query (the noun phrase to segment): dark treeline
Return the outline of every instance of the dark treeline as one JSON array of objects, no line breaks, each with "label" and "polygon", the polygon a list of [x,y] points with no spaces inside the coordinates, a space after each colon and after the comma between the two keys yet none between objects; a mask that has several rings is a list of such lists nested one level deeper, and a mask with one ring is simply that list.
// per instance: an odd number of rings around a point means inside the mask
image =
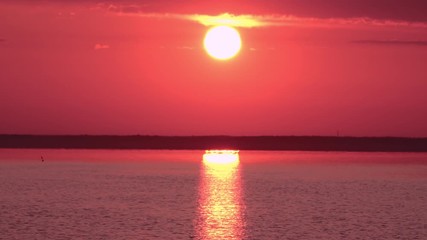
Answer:
[{"label": "dark treeline", "polygon": [[373,151],[396,152],[427,152],[427,138],[408,138],[386,137],[332,137],[310,136],[247,136],[243,137],[231,136],[99,136],[81,135],[65,136],[43,135],[0,135],[0,148],[57,148],[80,149],[167,149],[186,150],[225,149],[254,150],[288,150],[311,151]]}]

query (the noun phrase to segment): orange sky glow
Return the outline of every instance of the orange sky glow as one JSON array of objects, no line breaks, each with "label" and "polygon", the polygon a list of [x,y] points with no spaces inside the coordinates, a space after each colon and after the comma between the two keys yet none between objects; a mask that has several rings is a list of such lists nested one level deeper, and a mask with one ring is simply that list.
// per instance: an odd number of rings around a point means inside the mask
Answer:
[{"label": "orange sky glow", "polygon": [[[0,2],[0,133],[13,134],[121,134],[180,135],[336,135],[338,130],[342,135],[361,136],[394,136],[427,137],[427,16],[427,4],[422,1],[392,0],[388,1],[346,0],[347,6],[337,4],[338,0],[230,1],[150,1],[146,0],[112,1],[43,1],[7,0]],[[235,57],[225,61],[218,61],[208,55],[203,46],[203,40],[209,28],[218,25],[231,26],[239,31],[242,42],[241,50]]]}]

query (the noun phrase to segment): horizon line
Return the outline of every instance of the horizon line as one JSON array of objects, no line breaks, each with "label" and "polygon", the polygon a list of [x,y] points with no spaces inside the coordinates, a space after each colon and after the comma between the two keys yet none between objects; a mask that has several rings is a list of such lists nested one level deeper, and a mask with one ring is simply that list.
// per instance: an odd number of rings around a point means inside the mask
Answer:
[{"label": "horizon line", "polygon": [[236,138],[243,137],[241,138],[250,137],[280,137],[313,138],[387,138],[410,139],[427,139],[427,136],[421,137],[399,136],[363,136],[341,135],[229,135],[225,134],[211,135],[171,135],[149,134],[18,134],[0,133],[0,137],[3,136],[28,136],[51,137],[179,137],[185,138],[194,137],[221,137]]}]

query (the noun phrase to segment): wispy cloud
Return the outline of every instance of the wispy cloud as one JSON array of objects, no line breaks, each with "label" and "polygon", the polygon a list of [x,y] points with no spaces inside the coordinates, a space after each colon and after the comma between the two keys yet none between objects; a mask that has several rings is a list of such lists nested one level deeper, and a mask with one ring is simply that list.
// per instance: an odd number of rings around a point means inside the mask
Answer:
[{"label": "wispy cloud", "polygon": [[406,27],[423,28],[427,28],[427,23],[421,22],[395,21],[397,20],[382,20],[369,18],[365,17],[351,18],[316,18],[300,17],[289,15],[255,15],[254,18],[263,23],[262,26],[298,26],[305,27],[303,26],[312,27],[349,27],[353,26],[366,27]]},{"label": "wispy cloud", "polygon": [[397,21],[420,22],[427,22],[427,1],[423,0],[270,0],[266,1],[254,0],[205,1],[187,0],[82,0],[1,0],[0,4],[16,4],[20,5],[27,4],[38,4],[44,6],[50,5],[59,6],[69,5],[76,6],[88,6],[101,5],[117,12],[128,13],[134,13],[151,12],[162,13],[169,12],[178,13],[210,14],[222,12],[231,12],[237,14],[270,14],[300,16],[316,18],[331,19],[340,18],[344,19],[366,17],[370,19],[376,19]]},{"label": "wispy cloud", "polygon": [[195,15],[187,15],[185,18],[199,23],[205,26],[227,25],[237,27],[245,27],[249,28],[254,27],[259,27],[270,24],[267,22],[263,21],[252,15],[234,15],[227,13],[215,16],[193,14]]},{"label": "wispy cloud", "polygon": [[427,41],[414,41],[396,40],[360,40],[356,41],[351,42],[353,43],[360,44],[364,44],[383,45],[401,45],[406,46],[404,45],[422,46],[427,47]]},{"label": "wispy cloud", "polygon": [[133,4],[127,5],[103,4],[102,3],[97,5],[98,8],[106,8],[110,11],[119,13],[130,14],[138,14],[142,13],[146,5],[142,4],[143,5],[139,5]]},{"label": "wispy cloud", "polygon": [[395,20],[391,20],[375,19],[366,17],[348,18],[326,18],[304,17],[300,17],[292,15],[282,15],[278,14],[268,15],[264,15],[246,14],[236,15],[228,13],[224,13],[219,15],[193,14],[163,13],[150,13],[144,12],[144,6],[138,5],[117,6],[115,5],[100,5],[100,6],[120,15],[133,15],[148,18],[175,19],[191,21],[199,23],[205,26],[225,25],[243,28],[272,27],[290,26],[309,27],[326,27],[330,28],[337,27],[349,27],[353,26],[364,27],[402,27],[423,28],[427,28],[427,22],[418,22]]}]

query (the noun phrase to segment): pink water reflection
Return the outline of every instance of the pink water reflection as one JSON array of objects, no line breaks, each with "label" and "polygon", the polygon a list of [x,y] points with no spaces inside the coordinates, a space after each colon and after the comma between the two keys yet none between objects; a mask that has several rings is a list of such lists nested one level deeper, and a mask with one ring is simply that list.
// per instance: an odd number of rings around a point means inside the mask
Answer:
[{"label": "pink water reflection", "polygon": [[[227,154],[221,154],[227,161],[205,161],[211,159],[208,155],[213,153],[205,153],[203,159],[199,189],[199,202],[198,213],[199,217],[196,226],[198,238],[203,239],[243,239],[245,222],[243,217],[244,205],[242,198],[242,188],[240,174],[238,153],[229,153],[235,156],[227,156]],[[236,159],[236,161],[228,161],[230,158]],[[217,154],[214,159],[218,158]]]}]

